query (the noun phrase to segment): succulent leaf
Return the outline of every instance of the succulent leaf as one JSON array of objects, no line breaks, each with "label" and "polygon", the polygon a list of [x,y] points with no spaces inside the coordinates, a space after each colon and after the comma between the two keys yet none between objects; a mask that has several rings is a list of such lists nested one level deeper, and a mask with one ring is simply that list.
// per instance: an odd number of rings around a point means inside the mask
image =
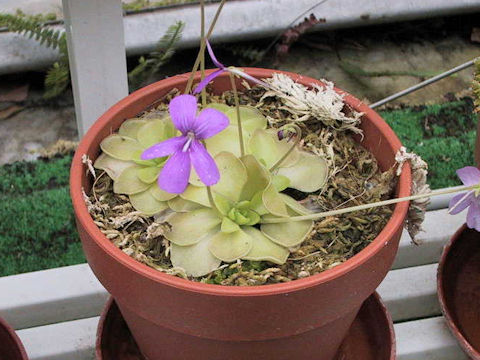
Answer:
[{"label": "succulent leaf", "polygon": [[242,230],[253,238],[253,244],[252,248],[248,254],[242,257],[246,260],[261,261],[269,261],[278,264],[284,264],[286,261],[290,253],[288,249],[273,242],[268,238],[259,230],[253,227],[244,227]]},{"label": "succulent leaf", "polygon": [[138,118],[132,118],[134,119],[129,119],[123,122],[119,129],[119,130],[118,134],[124,136],[132,138],[137,140],[137,135],[138,131],[141,127],[147,123],[147,120],[142,119]]},{"label": "succulent leaf", "polygon": [[322,188],[326,182],[328,174],[328,167],[325,159],[310,153],[300,152],[300,157],[297,163],[290,167],[280,167],[278,170],[278,174],[286,177],[291,180],[290,187],[305,192],[314,192]]},{"label": "succulent leaf", "polygon": [[101,148],[104,153],[116,159],[128,161],[134,159],[134,154],[143,149],[137,140],[133,139],[129,137],[123,136],[116,134],[112,134],[103,140],[100,145]]},{"label": "succulent leaf", "polygon": [[[249,152],[255,156],[259,160],[263,162],[268,170],[291,149],[292,144],[285,139],[283,140],[279,140],[277,135],[272,131],[256,129],[248,143]],[[298,149],[294,149],[288,156],[288,157],[281,162],[281,167],[290,167],[299,161],[299,153]]]},{"label": "succulent leaf", "polygon": [[163,190],[155,183],[149,188],[150,193],[156,200],[161,201],[167,201],[172,199],[176,197],[178,195],[170,193],[169,193]]},{"label": "succulent leaf", "polygon": [[156,167],[143,167],[137,170],[137,175],[140,180],[145,183],[150,184],[156,181],[158,177],[160,172],[160,168]]},{"label": "succulent leaf", "polygon": [[[242,129],[250,135],[257,129],[267,129],[267,119],[263,115],[257,108],[250,106],[239,106],[240,113],[240,117],[242,122]],[[231,107],[224,113],[230,118],[230,124],[237,126],[238,122],[237,112],[235,107]]]},{"label": "succulent leaf", "polygon": [[271,214],[281,217],[285,217],[289,216],[285,203],[280,196],[273,183],[270,183],[263,193],[262,198],[263,204],[267,211]]},{"label": "succulent leaf", "polygon": [[169,138],[174,136],[174,132],[172,122],[168,119],[164,119],[162,120],[151,120],[146,124],[138,129],[137,137],[139,142],[145,149],[163,141]]},{"label": "succulent leaf", "polygon": [[179,246],[175,244],[171,244],[171,249],[170,258],[173,266],[182,268],[191,276],[197,277],[205,275],[218,268],[221,264],[221,260],[212,255],[209,249],[210,239],[208,235],[195,244],[190,246]]},{"label": "succulent leaf", "polygon": [[240,148],[238,132],[237,128],[233,126],[229,126],[218,134],[205,140],[205,143],[208,151],[213,157],[219,153],[224,151],[229,152],[233,154],[238,157],[241,155]]},{"label": "succulent leaf", "polygon": [[219,259],[225,262],[231,262],[244,256],[250,251],[253,245],[253,239],[242,230],[240,230],[230,233],[225,233],[220,231],[213,235],[209,246],[210,252]]},{"label": "succulent leaf", "polygon": [[132,206],[137,210],[141,212],[146,215],[153,215],[168,208],[168,204],[164,201],[159,201],[154,198],[149,192],[148,190],[129,196]]},{"label": "succulent leaf", "polygon": [[275,188],[278,192],[280,192],[284,190],[289,187],[290,187],[291,182],[289,178],[285,176],[281,175],[274,175],[272,179],[273,184]]},{"label": "succulent leaf", "polygon": [[173,243],[180,246],[186,246],[198,243],[201,239],[215,228],[220,228],[221,220],[215,212],[215,211],[208,208],[200,208],[202,209],[195,210],[191,212],[175,213],[170,216],[167,220],[172,227],[171,231],[164,235],[166,238]]},{"label": "succulent leaf", "polygon": [[94,164],[94,167],[97,169],[103,170],[107,173],[109,177],[115,181],[125,169],[135,164],[130,161],[124,161],[116,159],[104,153],[99,155]]},{"label": "succulent leaf", "polygon": [[236,158],[232,153],[222,152],[215,156],[215,161],[221,174],[219,182],[211,188],[213,191],[221,195],[234,202],[236,202],[240,200],[241,191],[247,182],[247,169],[240,159]]},{"label": "succulent leaf", "polygon": [[176,197],[168,201],[168,205],[172,211],[179,213],[188,212],[189,212],[203,208],[201,207],[203,206],[197,203],[182,199],[174,194]]},{"label": "succulent leaf", "polygon": [[113,188],[115,193],[131,195],[147,190],[151,186],[146,183],[141,181],[138,177],[138,170],[141,169],[138,165],[132,165],[124,170],[118,177],[114,182]]},{"label": "succulent leaf", "polygon": [[236,223],[227,217],[223,217],[221,225],[221,231],[225,233],[231,233],[240,230],[240,226]]},{"label": "succulent leaf", "polygon": [[208,196],[207,189],[205,186],[201,187],[195,186],[190,184],[187,188],[180,196],[182,199],[190,201],[201,205],[205,207],[211,207],[210,202]]},{"label": "succulent leaf", "polygon": [[313,221],[309,220],[303,221],[294,221],[281,223],[271,224],[261,224],[261,232],[271,240],[276,243],[287,248],[298,245],[302,243],[313,228]]},{"label": "succulent leaf", "polygon": [[255,194],[259,192],[264,191],[269,184],[271,175],[269,173],[259,162],[253,155],[246,155],[240,159],[244,165],[247,171],[247,181],[244,186],[241,192],[240,199],[243,200],[251,200]]}]

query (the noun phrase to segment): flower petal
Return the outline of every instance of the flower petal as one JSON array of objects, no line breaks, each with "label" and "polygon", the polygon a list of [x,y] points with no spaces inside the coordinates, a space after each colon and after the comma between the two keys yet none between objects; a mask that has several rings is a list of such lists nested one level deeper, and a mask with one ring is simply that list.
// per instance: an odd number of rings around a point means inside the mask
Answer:
[{"label": "flower petal", "polygon": [[468,210],[467,217],[467,226],[472,229],[474,229],[478,231],[480,231],[480,205],[477,198],[471,204]]},{"label": "flower petal", "polygon": [[201,181],[206,185],[209,186],[216,184],[219,181],[220,177],[219,171],[216,164],[214,160],[210,155],[202,144],[198,140],[193,140],[189,152],[192,164]]},{"label": "flower petal", "polygon": [[475,185],[479,183],[480,183],[480,170],[477,168],[472,166],[468,166],[457,170],[456,172],[458,176],[461,180],[463,184],[467,186]]},{"label": "flower petal", "polygon": [[229,118],[223,113],[215,109],[210,108],[206,108],[201,111],[196,119],[194,129],[195,135],[197,139],[204,139],[209,138],[215,135],[225,129],[229,124]]},{"label": "flower petal", "polygon": [[158,179],[158,183],[161,189],[170,193],[182,194],[187,187],[190,174],[191,165],[190,156],[188,152],[179,151],[174,153],[165,164]]},{"label": "flower petal", "polygon": [[210,44],[207,38],[206,41],[206,46],[210,57],[215,66],[221,69],[223,69],[226,67],[221,63],[220,63],[216,57]]},{"label": "flower petal", "polygon": [[183,133],[187,133],[191,128],[194,122],[197,111],[197,100],[194,96],[190,95],[179,95],[171,100],[169,104],[169,110],[172,121],[177,129]]},{"label": "flower petal", "polygon": [[226,70],[220,69],[213,72],[204,78],[196,87],[193,92],[193,94],[197,94],[201,92],[205,87],[219,75],[225,71]]},{"label": "flower petal", "polygon": [[154,145],[150,147],[143,152],[141,156],[141,160],[148,160],[162,157],[170,155],[178,151],[182,152],[181,151],[187,139],[185,136],[181,136],[177,137],[171,138]]},{"label": "flower petal", "polygon": [[[456,195],[450,200],[449,205],[449,209],[453,209],[454,210],[449,210],[449,214],[454,215],[459,213],[469,206],[472,202],[474,199],[474,194],[472,193],[465,197],[466,193],[461,193]],[[461,201],[460,203],[458,202]]]}]

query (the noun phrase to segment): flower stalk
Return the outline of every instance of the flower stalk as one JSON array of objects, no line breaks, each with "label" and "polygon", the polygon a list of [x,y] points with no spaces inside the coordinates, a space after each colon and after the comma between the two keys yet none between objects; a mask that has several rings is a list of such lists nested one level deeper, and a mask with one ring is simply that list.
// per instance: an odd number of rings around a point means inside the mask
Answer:
[{"label": "flower stalk", "polygon": [[240,151],[242,158],[245,154],[245,147],[244,143],[242,125],[239,100],[237,88],[235,82],[235,78],[233,74],[229,73],[231,85],[233,93],[236,111],[237,117],[237,121],[239,136]]},{"label": "flower stalk", "polygon": [[405,197],[386,200],[373,203],[366,204],[335,210],[311,214],[307,215],[290,217],[265,219],[262,223],[279,223],[295,221],[316,220],[321,218],[343,214],[356,211],[364,210],[381,206],[385,206],[405,201],[409,201],[429,197],[442,195],[464,191],[477,190],[480,186],[479,184],[468,186],[464,186],[459,188],[435,190],[427,194],[421,194]]},{"label": "flower stalk", "polygon": [[[201,39],[200,48],[204,47],[203,48],[204,50],[201,54],[200,64],[201,74],[201,79],[202,81],[205,77],[205,41],[206,43],[205,34],[205,0],[200,0],[201,16]],[[206,89],[204,88],[201,92],[201,99],[202,107],[206,107]]]},{"label": "flower stalk", "polygon": [[[193,84],[194,76],[199,67],[201,59],[201,54],[205,52],[206,42],[207,41],[203,41],[200,46],[199,52],[196,59],[190,75],[184,92],[186,94],[190,93]],[[212,22],[207,33],[204,37],[205,40],[209,39],[213,31],[219,16],[226,1],[227,0],[222,0],[215,14]]]}]

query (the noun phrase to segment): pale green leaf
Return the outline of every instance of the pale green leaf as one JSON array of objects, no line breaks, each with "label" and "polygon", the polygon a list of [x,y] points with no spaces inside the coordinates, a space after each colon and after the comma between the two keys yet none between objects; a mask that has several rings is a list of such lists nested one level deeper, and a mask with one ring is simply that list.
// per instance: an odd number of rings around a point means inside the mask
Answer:
[{"label": "pale green leaf", "polygon": [[[240,112],[240,116],[242,124],[242,129],[251,135],[256,129],[266,129],[267,125],[267,120],[263,114],[256,108],[251,106],[243,105],[239,107]],[[230,118],[230,124],[238,124],[238,119],[237,112],[235,107],[230,107],[228,111],[225,114]]]},{"label": "pale green leaf", "polygon": [[240,228],[238,224],[237,224],[227,217],[223,217],[221,227],[221,231],[225,233],[231,233],[240,230]]},{"label": "pale green leaf", "polygon": [[[249,152],[254,155],[257,159],[262,161],[268,169],[275,165],[291,148],[294,144],[293,142],[289,142],[285,139],[283,140],[279,140],[275,132],[259,129],[254,132],[248,143]],[[299,152],[296,148],[281,162],[280,167],[289,167],[294,165],[299,159]]]},{"label": "pale green leaf", "polygon": [[150,191],[147,190],[134,195],[130,195],[129,198],[132,205],[135,209],[141,212],[146,215],[153,215],[168,208],[167,202],[157,200],[151,195]]},{"label": "pale green leaf", "polygon": [[139,128],[146,124],[147,122],[146,120],[138,118],[132,118],[134,119],[129,119],[122,123],[122,124],[119,129],[118,134],[124,136],[131,137],[129,138],[137,139],[137,135]]},{"label": "pale green leaf", "polygon": [[328,174],[328,169],[326,161],[323,158],[316,155],[304,152],[301,153],[299,161],[294,165],[290,167],[280,167],[277,173],[291,179],[290,187],[305,192],[314,192],[320,190],[325,185]]},{"label": "pale green leaf", "polygon": [[[309,220],[303,221],[293,221],[281,223],[269,224],[261,224],[261,230],[263,234],[276,243],[287,248],[298,245],[302,243],[313,228],[313,221]],[[265,216],[264,218],[269,218],[269,216]]]},{"label": "pale green leaf", "polygon": [[169,193],[163,190],[159,187],[157,183],[153,184],[152,184],[149,190],[153,197],[159,201],[167,201],[172,199],[176,197],[177,195],[178,194]]},{"label": "pale green leaf", "polygon": [[215,156],[215,161],[220,173],[220,181],[212,187],[213,191],[222,195],[231,201],[236,202],[240,199],[240,195],[243,188],[247,181],[247,171],[242,161],[229,152],[221,152]]},{"label": "pale green leaf", "polygon": [[211,207],[210,202],[208,196],[207,188],[205,187],[198,187],[193,185],[189,185],[186,189],[180,196],[182,199],[196,203],[206,207]]},{"label": "pale green leaf", "polygon": [[264,190],[268,185],[270,181],[270,174],[259,162],[253,155],[246,155],[240,159],[245,167],[247,171],[247,182],[244,186],[241,193],[240,200],[252,200],[253,196],[259,192]]},{"label": "pale green leaf", "polygon": [[284,190],[289,187],[290,183],[290,179],[282,175],[274,175],[272,179],[274,185],[276,190],[279,192],[283,191]]},{"label": "pale green leaf", "polygon": [[131,195],[147,190],[151,186],[148,184],[143,182],[139,179],[137,174],[140,167],[135,165],[124,170],[118,177],[114,182],[114,186],[113,188],[115,193]]},{"label": "pale green leaf", "polygon": [[138,141],[131,138],[115,134],[114,134],[107,137],[101,142],[100,146],[103,152],[112,157],[119,160],[127,160],[125,161],[133,160],[135,154],[144,149],[141,146]]},{"label": "pale green leaf", "polygon": [[204,208],[200,204],[193,202],[185,200],[177,196],[177,197],[174,198],[168,201],[168,206],[174,211],[178,213],[185,212],[190,212],[199,209]]},{"label": "pale green leaf", "polygon": [[156,167],[143,167],[137,170],[137,175],[140,180],[145,183],[150,184],[156,181],[159,175],[161,169],[155,166]]},{"label": "pale green leaf", "polygon": [[145,149],[150,147],[167,139],[166,134],[165,128],[166,126],[166,122],[161,120],[150,120],[143,126],[138,130],[137,137],[139,142]]},{"label": "pale green leaf", "polygon": [[183,268],[189,276],[198,277],[205,275],[218,268],[221,264],[221,260],[213,256],[209,250],[210,238],[208,234],[196,244],[188,246],[179,246],[175,244],[171,245],[170,259],[173,266]]},{"label": "pale green leaf", "polygon": [[231,233],[218,232],[212,236],[209,248],[212,254],[219,259],[226,262],[232,262],[246,255],[251,250],[253,243],[253,239],[242,230],[238,230],[238,231]]},{"label": "pale green leaf", "polygon": [[199,242],[201,238],[211,231],[220,224],[221,220],[213,210],[206,208],[202,208],[191,212],[183,213],[175,213],[168,218],[167,220],[170,224],[172,228],[170,232],[166,233],[165,236],[168,240],[180,246],[188,246]]},{"label": "pale green leaf", "polygon": [[135,165],[133,162],[129,161],[119,160],[112,157],[102,152],[96,160],[94,164],[95,168],[105,171],[111,179],[116,180],[125,169]]},{"label": "pale green leaf", "polygon": [[293,211],[294,212],[290,215],[305,215],[310,214],[313,212],[306,208],[297,201],[291,197],[285,194],[280,193],[280,196],[287,206],[287,207]]},{"label": "pale green leaf", "polygon": [[206,146],[209,153],[214,157],[219,153],[224,151],[229,152],[233,154],[238,157],[241,155],[239,139],[238,132],[236,126],[229,126],[219,133],[205,140]]},{"label": "pale green leaf", "polygon": [[263,193],[262,198],[263,204],[269,213],[277,216],[284,217],[289,216],[286,205],[275,188],[272,182],[268,186]]},{"label": "pale green leaf", "polygon": [[242,259],[256,261],[269,261],[278,264],[284,264],[286,261],[290,253],[288,249],[273,242],[268,238],[260,231],[253,227],[242,227],[242,230],[253,238],[253,244],[252,248],[248,254],[242,257]]},{"label": "pale green leaf", "polygon": [[223,103],[210,103],[204,108],[212,108],[220,111],[224,113],[225,113],[231,109],[231,107]]}]

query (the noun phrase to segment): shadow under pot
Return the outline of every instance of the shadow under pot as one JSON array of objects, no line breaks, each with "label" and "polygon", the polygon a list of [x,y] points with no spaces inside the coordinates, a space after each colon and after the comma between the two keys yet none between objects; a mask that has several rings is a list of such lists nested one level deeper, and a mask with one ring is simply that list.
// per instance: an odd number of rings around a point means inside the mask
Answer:
[{"label": "shadow under pot", "polygon": [[14,330],[4,319],[0,318],[0,360],[28,360],[27,354],[19,338],[16,334]]},{"label": "shadow under pot", "polygon": [[466,354],[473,360],[480,360],[480,233],[463,225],[453,236],[444,249],[439,266],[437,275],[438,295],[441,308],[449,328]]},{"label": "shadow under pot", "polygon": [[[375,293],[366,300],[362,306],[338,352],[335,360],[396,360],[396,354],[395,337],[392,320],[379,295]],[[96,354],[96,360],[146,360],[140,351],[128,327],[113,298],[109,299],[101,317],[97,331]]]}]

